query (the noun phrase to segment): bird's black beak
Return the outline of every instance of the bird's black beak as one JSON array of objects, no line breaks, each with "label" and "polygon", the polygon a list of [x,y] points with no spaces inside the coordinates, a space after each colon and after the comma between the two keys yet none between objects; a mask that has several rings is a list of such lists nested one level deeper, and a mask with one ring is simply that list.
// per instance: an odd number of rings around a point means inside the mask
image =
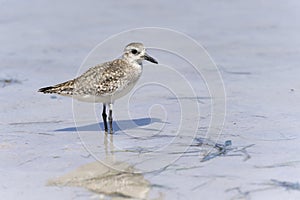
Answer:
[{"label": "bird's black beak", "polygon": [[158,62],[152,57],[147,54],[146,54],[142,57],[144,57],[144,59],[148,61],[153,63],[158,64]]}]

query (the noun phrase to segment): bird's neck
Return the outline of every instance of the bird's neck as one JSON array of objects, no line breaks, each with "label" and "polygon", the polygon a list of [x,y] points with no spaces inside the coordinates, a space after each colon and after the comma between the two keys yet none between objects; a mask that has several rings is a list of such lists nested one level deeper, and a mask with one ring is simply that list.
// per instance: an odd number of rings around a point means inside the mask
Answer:
[{"label": "bird's neck", "polygon": [[138,65],[142,66],[142,60],[136,60],[125,58],[125,60],[129,63],[133,65]]},{"label": "bird's neck", "polygon": [[125,54],[124,54],[122,58],[128,62],[129,63],[134,65],[137,64],[141,66],[142,66],[142,60],[137,60]]}]

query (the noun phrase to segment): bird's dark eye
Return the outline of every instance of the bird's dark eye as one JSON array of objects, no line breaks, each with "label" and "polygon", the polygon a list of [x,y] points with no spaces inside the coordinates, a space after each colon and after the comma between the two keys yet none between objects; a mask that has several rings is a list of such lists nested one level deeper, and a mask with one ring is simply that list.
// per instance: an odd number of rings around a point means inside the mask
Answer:
[{"label": "bird's dark eye", "polygon": [[131,53],[135,55],[139,53],[138,52],[136,49],[132,49],[131,52]]}]

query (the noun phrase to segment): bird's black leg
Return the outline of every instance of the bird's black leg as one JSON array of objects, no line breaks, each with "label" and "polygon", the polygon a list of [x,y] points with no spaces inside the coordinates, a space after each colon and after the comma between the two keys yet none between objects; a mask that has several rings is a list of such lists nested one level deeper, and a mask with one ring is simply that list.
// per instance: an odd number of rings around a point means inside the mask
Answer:
[{"label": "bird's black leg", "polygon": [[106,133],[108,131],[107,120],[106,108],[106,104],[103,104],[103,109],[102,116],[104,125],[104,129]]},{"label": "bird's black leg", "polygon": [[112,113],[113,105],[112,102],[109,106],[109,118],[108,116],[110,127],[110,134],[113,134],[113,124],[112,126],[113,122]]}]

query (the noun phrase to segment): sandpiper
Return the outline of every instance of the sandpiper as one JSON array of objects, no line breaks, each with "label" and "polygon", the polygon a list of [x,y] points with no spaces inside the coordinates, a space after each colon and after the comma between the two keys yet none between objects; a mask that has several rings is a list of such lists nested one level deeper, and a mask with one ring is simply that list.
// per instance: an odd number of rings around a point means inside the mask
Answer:
[{"label": "sandpiper", "polygon": [[104,124],[104,129],[107,134],[108,131],[106,105],[109,105],[109,117],[108,115],[111,135],[113,132],[112,124],[113,120],[112,116],[113,104],[115,100],[127,94],[135,85],[141,75],[143,68],[142,61],[145,60],[158,64],[156,60],[147,54],[144,45],[141,43],[130,43],[125,47],[122,58],[100,64],[90,68],[80,76],[74,79],[52,86],[39,89],[38,92],[49,93],[53,93],[74,98],[80,101],[96,103],[103,103],[103,107],[102,116]]}]

